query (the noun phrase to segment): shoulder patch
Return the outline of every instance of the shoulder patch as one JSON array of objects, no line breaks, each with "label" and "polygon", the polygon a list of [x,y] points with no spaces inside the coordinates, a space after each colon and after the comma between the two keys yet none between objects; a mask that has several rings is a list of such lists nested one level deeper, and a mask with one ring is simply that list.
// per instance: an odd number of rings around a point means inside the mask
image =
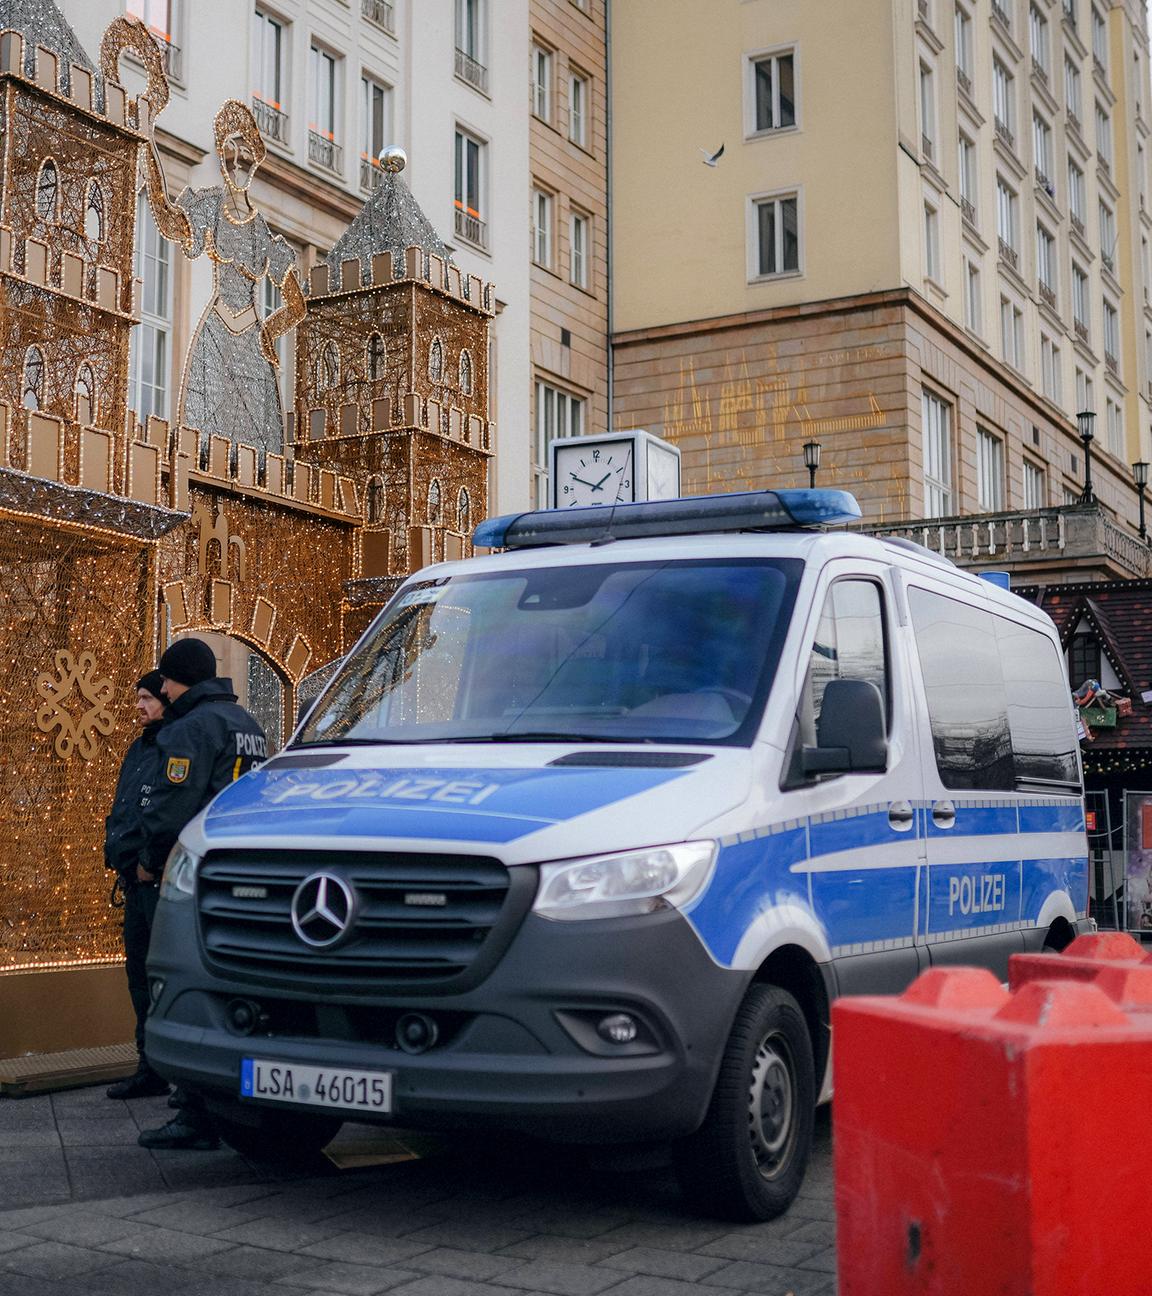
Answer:
[{"label": "shoulder patch", "polygon": [[175,784],[184,783],[190,771],[190,758],[170,757],[167,763],[166,774],[169,781]]}]

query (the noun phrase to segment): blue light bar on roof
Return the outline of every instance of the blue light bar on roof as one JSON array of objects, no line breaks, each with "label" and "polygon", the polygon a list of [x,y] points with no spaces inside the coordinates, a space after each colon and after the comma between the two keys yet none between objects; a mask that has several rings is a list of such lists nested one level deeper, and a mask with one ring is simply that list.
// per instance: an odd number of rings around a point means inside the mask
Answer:
[{"label": "blue light bar on roof", "polygon": [[514,548],[583,543],[609,538],[620,539],[831,525],[852,522],[862,517],[856,498],[846,491],[822,489],[784,489],[699,496],[623,505],[544,510],[487,519],[474,529],[473,544],[491,548]]}]

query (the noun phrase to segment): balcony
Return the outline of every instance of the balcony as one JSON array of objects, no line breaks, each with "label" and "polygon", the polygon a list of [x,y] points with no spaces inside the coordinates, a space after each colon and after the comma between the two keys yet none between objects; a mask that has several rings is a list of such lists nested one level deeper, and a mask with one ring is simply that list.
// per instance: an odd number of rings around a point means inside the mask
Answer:
[{"label": "balcony", "polygon": [[288,144],[288,115],[284,112],[254,95],[251,102],[252,113],[262,134],[267,140],[283,145]]},{"label": "balcony", "polygon": [[929,18],[929,5],[928,0],[917,0],[918,17],[922,20],[927,22]]},{"label": "balcony", "polygon": [[308,160],[317,166],[336,174],[341,173],[342,149],[331,138],[310,128],[308,135]]},{"label": "balcony", "polygon": [[1039,295],[1042,301],[1054,311],[1057,309],[1057,300],[1055,291],[1048,285],[1041,280],[1038,284]]},{"label": "balcony", "polygon": [[995,130],[996,138],[1002,142],[1008,149],[1014,151],[1015,147],[1015,143],[1014,134],[1007,123],[998,118],[995,118]]},{"label": "balcony", "polygon": [[1076,214],[1070,212],[1069,217],[1070,223],[1072,228],[1081,238],[1085,238],[1085,227],[1082,218]]},{"label": "balcony", "polygon": [[1076,319],[1074,322],[1074,330],[1077,337],[1086,347],[1090,344],[1090,338],[1088,326],[1082,320]]},{"label": "balcony", "polygon": [[363,17],[390,34],[395,35],[394,15],[393,5],[385,0],[361,0],[361,11]]},{"label": "balcony", "polygon": [[362,155],[360,163],[360,185],[365,191],[372,192],[381,184],[385,173],[382,168],[369,157]]},{"label": "balcony", "polygon": [[1049,75],[1047,67],[1036,57],[1032,57],[1031,64],[1032,74],[1047,85]]},{"label": "balcony", "polygon": [[1097,152],[1097,161],[1099,169],[1105,176],[1111,176],[1111,166],[1109,158],[1102,153]]},{"label": "balcony", "polygon": [[934,144],[931,138],[922,134],[921,147],[922,157],[929,162],[934,162]]},{"label": "balcony", "polygon": [[488,72],[486,67],[460,48],[455,49],[455,76],[485,95],[488,95]]},{"label": "balcony", "polygon": [[1017,251],[1002,238],[998,238],[998,244],[999,258],[1014,270],[1018,272],[1018,264],[1019,260]]},{"label": "balcony", "polygon": [[1111,274],[1115,275],[1115,262],[1112,256],[1101,251],[1100,256],[1102,266]]},{"label": "balcony", "polygon": [[1094,72],[1103,80],[1107,83],[1107,69],[1105,64],[1099,56],[1093,53],[1093,64]]},{"label": "balcony", "polygon": [[1063,7],[1063,19],[1074,33],[1077,29],[1076,9],[1073,0],[1064,0]]},{"label": "balcony", "polygon": [[957,83],[960,88],[967,96],[971,97],[972,91],[972,83],[969,74],[957,65],[956,72]]},{"label": "balcony", "polygon": [[996,0],[992,0],[991,6],[991,10],[993,18],[1000,22],[1003,27],[1011,32],[1011,22],[1009,12]]},{"label": "balcony", "polygon": [[1114,377],[1119,377],[1119,367],[1118,358],[1107,349],[1105,352],[1105,363],[1108,370]]},{"label": "balcony", "polygon": [[963,219],[973,230],[977,229],[976,211],[973,203],[965,197],[960,197],[960,204]]},{"label": "balcony", "polygon": [[476,216],[458,207],[455,210],[455,231],[458,236],[481,248],[486,248],[487,240],[486,223]]},{"label": "balcony", "polygon": [[1043,169],[1039,167],[1034,167],[1035,184],[1046,193],[1048,197],[1054,200],[1056,196],[1055,187],[1053,183]]},{"label": "balcony", "polygon": [[1073,110],[1068,109],[1066,114],[1068,126],[1078,135],[1082,135],[1082,129],[1080,120],[1077,114]]}]

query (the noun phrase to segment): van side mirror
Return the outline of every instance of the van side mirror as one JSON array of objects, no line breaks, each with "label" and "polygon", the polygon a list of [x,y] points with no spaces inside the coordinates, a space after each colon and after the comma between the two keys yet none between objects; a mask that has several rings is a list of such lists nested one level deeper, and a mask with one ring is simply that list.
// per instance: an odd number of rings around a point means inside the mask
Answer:
[{"label": "van side mirror", "polygon": [[883,699],[878,688],[870,681],[838,679],[829,681],[825,688],[817,728],[817,746],[803,748],[800,762],[805,775],[857,772],[884,772],[887,767],[887,746]]}]

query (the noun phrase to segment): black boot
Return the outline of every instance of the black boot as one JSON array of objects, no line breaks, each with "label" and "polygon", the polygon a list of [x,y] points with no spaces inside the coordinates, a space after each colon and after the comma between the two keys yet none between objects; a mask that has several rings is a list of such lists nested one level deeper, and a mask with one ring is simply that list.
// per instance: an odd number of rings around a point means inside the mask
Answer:
[{"label": "black boot", "polygon": [[152,1149],[214,1150],[219,1147],[219,1138],[199,1113],[184,1111],[158,1129],[141,1131],[137,1141],[141,1146]]},{"label": "black boot", "polygon": [[106,1096],[111,1099],[124,1100],[168,1094],[169,1083],[151,1069],[146,1062],[141,1061],[137,1071],[133,1074],[118,1081],[107,1088]]}]

